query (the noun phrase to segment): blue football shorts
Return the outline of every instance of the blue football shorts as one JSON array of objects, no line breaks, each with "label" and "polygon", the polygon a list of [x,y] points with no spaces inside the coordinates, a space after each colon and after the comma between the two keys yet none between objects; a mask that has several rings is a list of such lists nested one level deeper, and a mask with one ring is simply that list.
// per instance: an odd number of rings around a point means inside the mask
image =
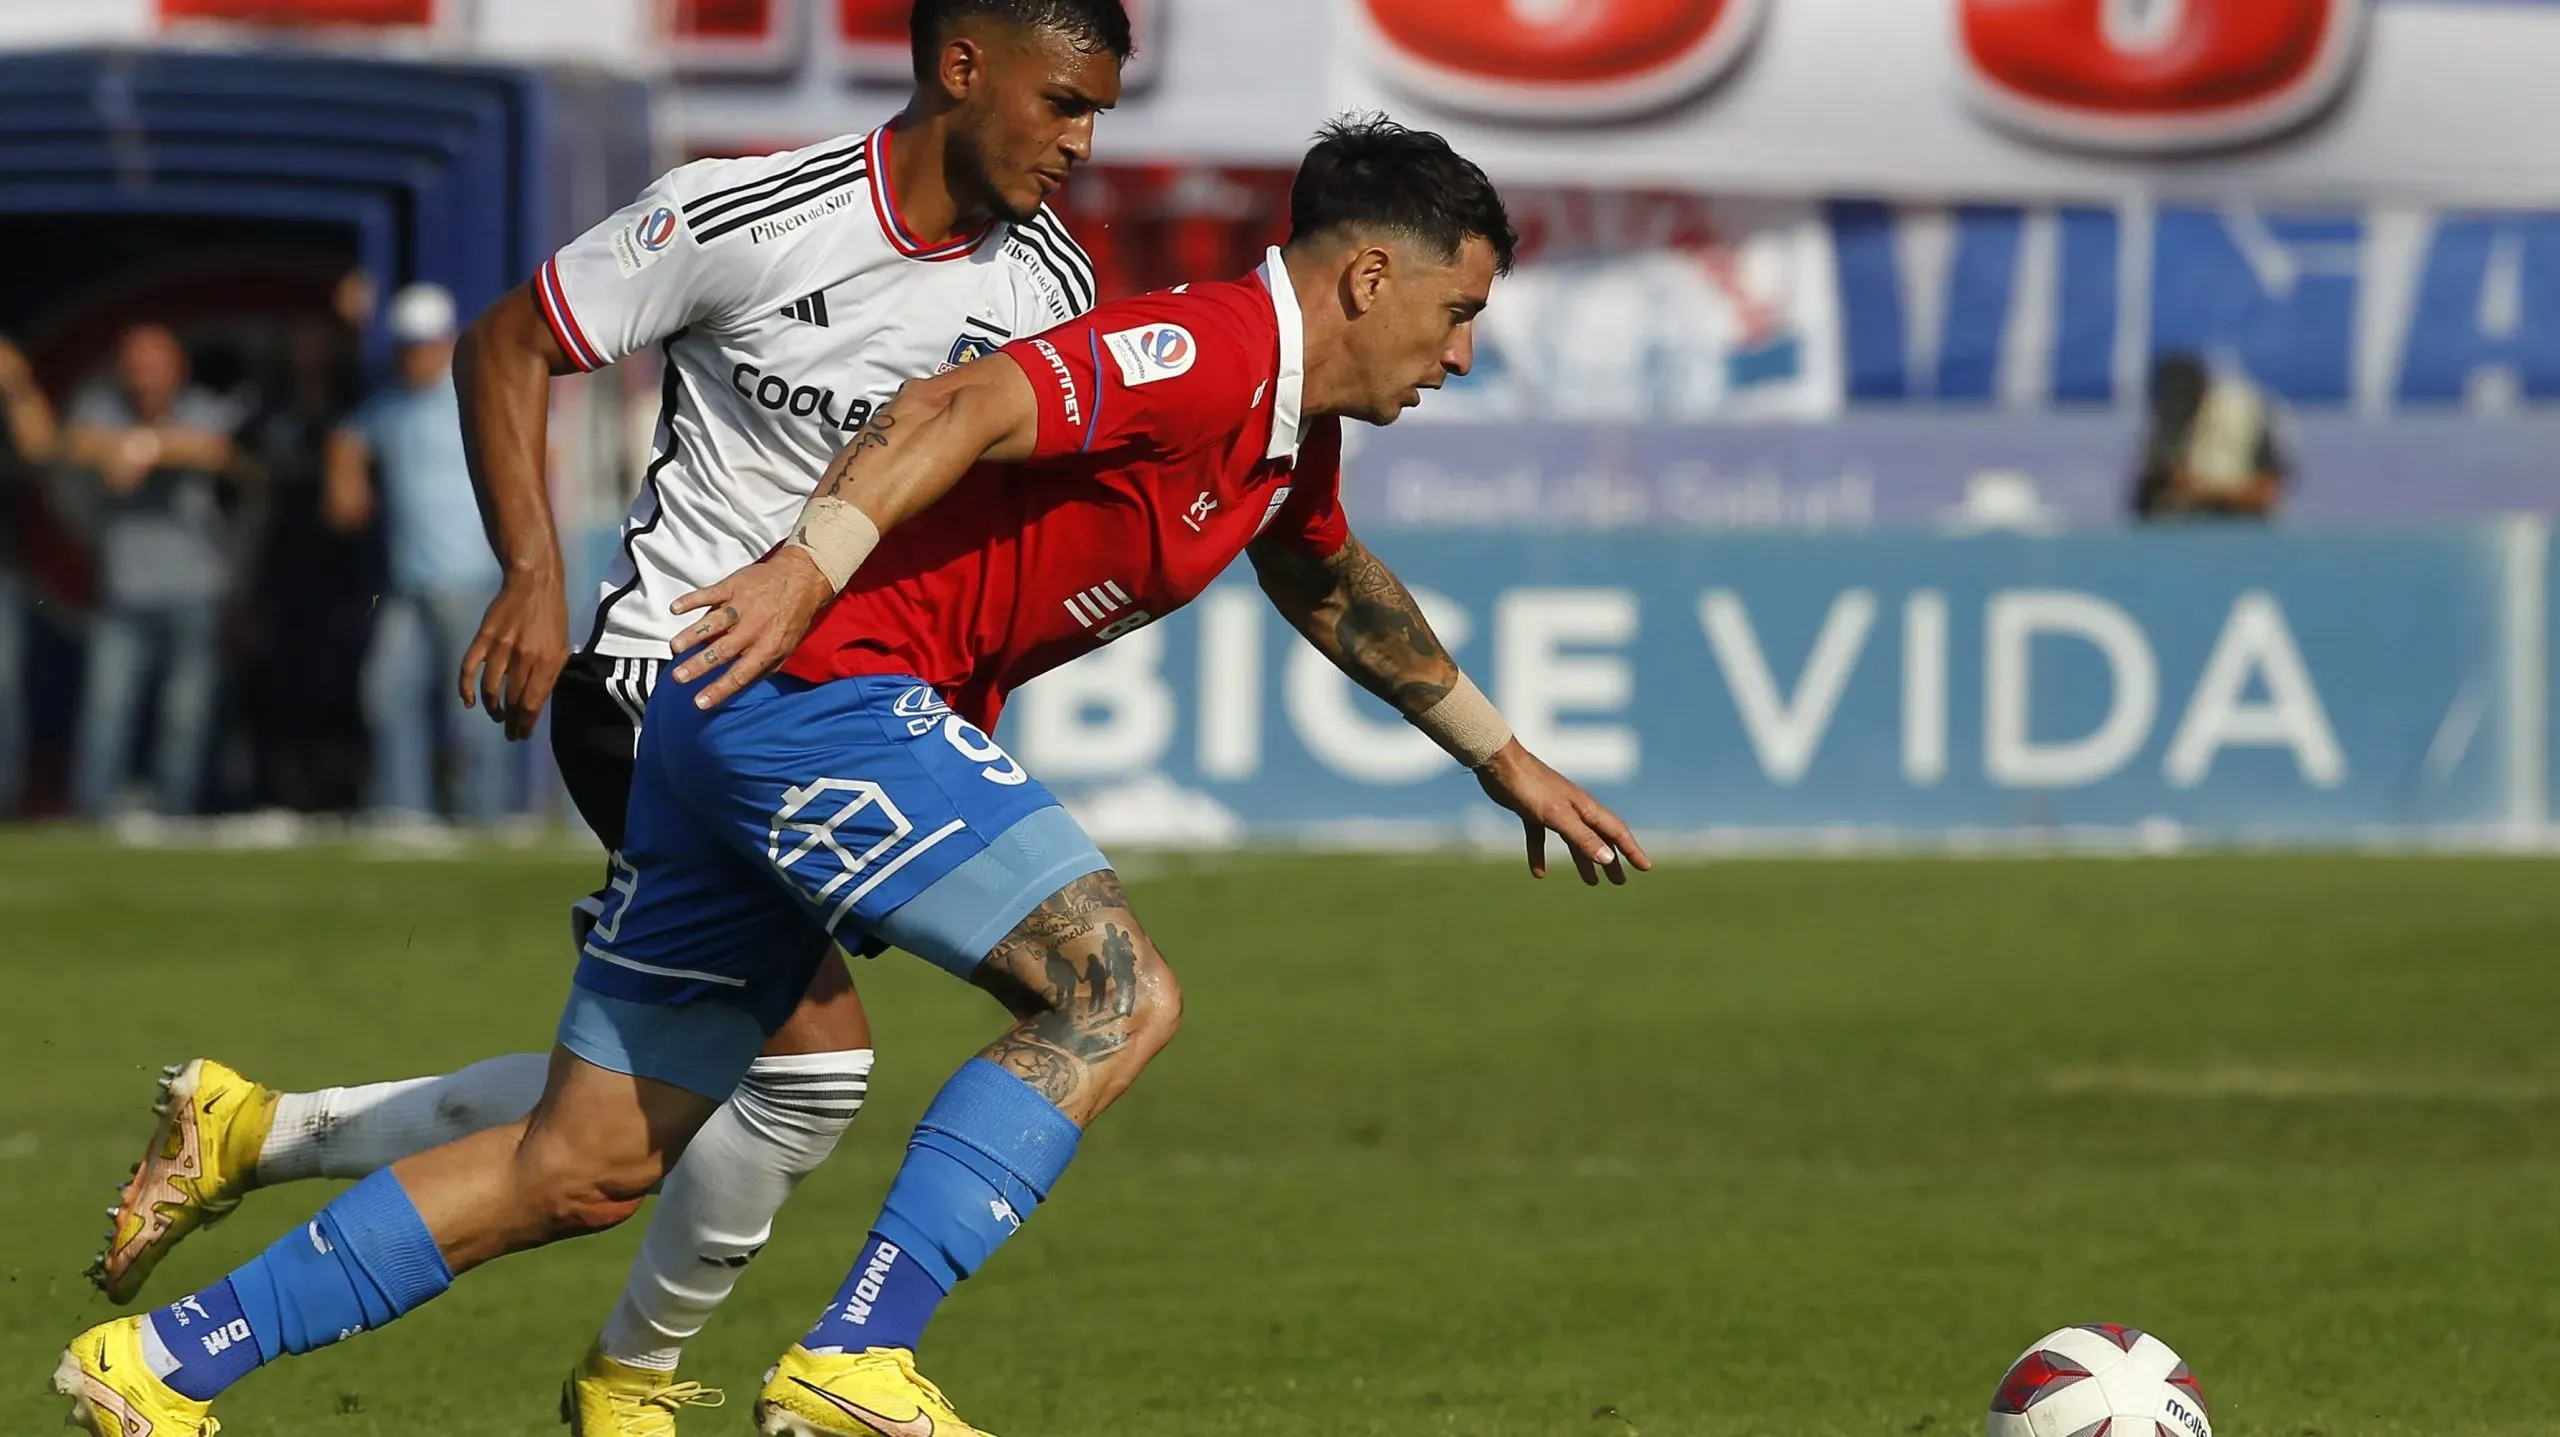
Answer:
[{"label": "blue football shorts", "polygon": [[[625,836],[598,919],[585,941],[559,1041],[589,1061],[721,1098],[794,1010],[832,944],[869,955],[896,945],[966,979],[1027,914],[1072,880],[1108,867],[1106,859],[1045,786],[917,679],[870,675],[818,684],[770,675],[706,714],[670,672],[653,694],[643,726]],[[690,1017],[640,1009],[699,1010]]]}]

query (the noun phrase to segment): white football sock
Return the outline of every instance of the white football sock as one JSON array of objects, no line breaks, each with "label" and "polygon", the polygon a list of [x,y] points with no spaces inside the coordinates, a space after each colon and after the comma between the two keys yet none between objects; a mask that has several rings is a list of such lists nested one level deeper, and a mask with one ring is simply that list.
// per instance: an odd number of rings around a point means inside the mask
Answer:
[{"label": "white football sock", "polygon": [[526,1053],[488,1059],[443,1076],[281,1095],[256,1168],[260,1185],[317,1177],[360,1178],[396,1161],[525,1116],[543,1093],[549,1062],[548,1054]]},{"label": "white football sock", "polygon": [[864,1102],[874,1054],[866,1049],[758,1058],[729,1100],[702,1126],[665,1182],[623,1294],[599,1339],[604,1354],[629,1366],[672,1372],[682,1349],[733,1290],[744,1268],[770,1237],[772,1220],[798,1182],[823,1162]]}]

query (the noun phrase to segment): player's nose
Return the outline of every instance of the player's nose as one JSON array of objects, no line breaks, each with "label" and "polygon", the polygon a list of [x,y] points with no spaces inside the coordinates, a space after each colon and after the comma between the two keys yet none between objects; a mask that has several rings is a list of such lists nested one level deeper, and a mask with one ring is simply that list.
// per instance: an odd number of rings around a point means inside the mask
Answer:
[{"label": "player's nose", "polygon": [[1472,325],[1462,325],[1457,330],[1441,358],[1442,367],[1452,376],[1465,376],[1471,371],[1473,354]]},{"label": "player's nose", "polygon": [[1076,118],[1068,125],[1061,138],[1060,147],[1071,163],[1081,163],[1091,160],[1096,117],[1088,114]]}]

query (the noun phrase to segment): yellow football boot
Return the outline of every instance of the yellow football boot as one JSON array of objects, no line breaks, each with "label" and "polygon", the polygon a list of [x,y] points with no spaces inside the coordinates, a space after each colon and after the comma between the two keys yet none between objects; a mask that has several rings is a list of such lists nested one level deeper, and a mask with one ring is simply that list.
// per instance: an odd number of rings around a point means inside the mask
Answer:
[{"label": "yellow football boot", "polygon": [[721,1391],[696,1382],[673,1380],[674,1374],[624,1365],[593,1346],[564,1384],[560,1401],[560,1417],[575,1437],[676,1437],[676,1413],[686,1406],[719,1407],[726,1401]]},{"label": "yellow football boot", "polygon": [[159,1121],[144,1157],[121,1190],[105,1248],[89,1269],[88,1276],[113,1302],[132,1302],[153,1269],[184,1237],[227,1216],[254,1185],[257,1159],[273,1122],[278,1094],[210,1059],[198,1059],[165,1070],[158,1104]]},{"label": "yellow football boot", "polygon": [[991,1437],[961,1420],[945,1396],[916,1370],[912,1353],[904,1349],[874,1348],[857,1352],[817,1354],[795,1344],[768,1375],[753,1413],[758,1432],[768,1437]]},{"label": "yellow football boot", "polygon": [[73,1400],[69,1423],[99,1437],[213,1437],[220,1424],[208,1415],[210,1404],[180,1395],[152,1373],[143,1353],[142,1335],[145,1314],[113,1320],[81,1334],[61,1356],[51,1381],[54,1391]]}]

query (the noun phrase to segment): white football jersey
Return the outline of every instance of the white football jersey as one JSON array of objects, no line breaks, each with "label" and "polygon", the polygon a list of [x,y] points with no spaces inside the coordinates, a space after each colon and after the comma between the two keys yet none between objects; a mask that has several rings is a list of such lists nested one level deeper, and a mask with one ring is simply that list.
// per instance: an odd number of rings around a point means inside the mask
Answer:
[{"label": "white football jersey", "polygon": [[1083,313],[1096,300],[1092,264],[1052,212],[929,248],[913,240],[889,188],[887,128],[763,158],[702,160],[668,172],[628,207],[564,247],[538,271],[534,291],[561,347],[582,370],[609,365],[653,343],[664,347],[665,379],[653,457],[624,525],[620,556],[603,583],[585,652],[662,660],[685,623],[670,610],[675,600],[758,559],[788,535],[819,478],[855,432],[906,381],[939,373]]}]

